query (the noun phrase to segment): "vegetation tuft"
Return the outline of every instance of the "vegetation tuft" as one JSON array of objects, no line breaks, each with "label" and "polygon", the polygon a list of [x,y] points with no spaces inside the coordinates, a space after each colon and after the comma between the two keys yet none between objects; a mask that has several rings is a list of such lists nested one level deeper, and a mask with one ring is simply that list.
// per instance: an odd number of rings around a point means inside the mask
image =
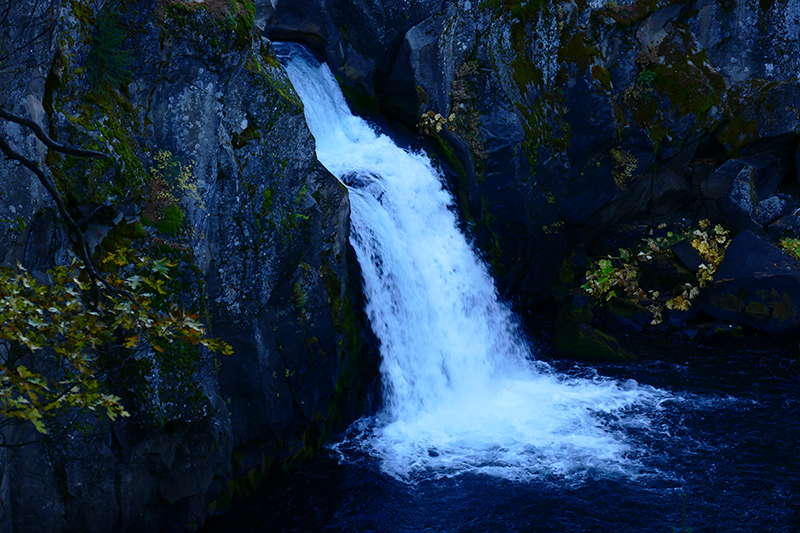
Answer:
[{"label": "vegetation tuft", "polygon": [[126,35],[125,29],[120,25],[118,8],[113,4],[104,7],[97,15],[92,38],[92,47],[89,54],[88,67],[89,81],[93,88],[97,88],[103,85],[118,87],[126,83],[130,80],[133,57],[132,52],[124,46]]}]

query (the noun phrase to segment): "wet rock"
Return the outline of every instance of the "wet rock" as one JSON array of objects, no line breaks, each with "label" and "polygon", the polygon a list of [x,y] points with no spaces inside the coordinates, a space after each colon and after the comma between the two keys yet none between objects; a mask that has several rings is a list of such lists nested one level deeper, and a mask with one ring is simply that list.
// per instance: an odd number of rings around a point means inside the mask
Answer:
[{"label": "wet rock", "polygon": [[651,313],[646,309],[640,305],[630,300],[623,298],[612,298],[605,306],[603,318],[603,328],[608,331],[627,333],[640,333],[644,331],[645,326],[651,322],[652,318]]},{"label": "wet rock", "polygon": [[737,178],[740,173],[744,171],[749,176],[752,171],[747,164],[747,163],[739,159],[730,159],[714,171],[705,179],[700,184],[702,192],[704,197],[710,200],[715,200],[721,197],[730,187]]},{"label": "wet rock", "polygon": [[627,362],[637,360],[634,356],[622,348],[617,340],[612,336],[602,332],[589,325],[582,322],[576,322],[570,321],[555,329],[552,340],[553,348],[562,356],[582,360],[598,362]]},{"label": "wet rock", "polygon": [[728,97],[727,105],[731,118],[718,130],[718,137],[729,154],[741,154],[745,156],[757,154],[773,147],[776,143],[781,144],[791,143],[796,146],[797,133],[800,129],[800,115],[794,112],[800,105],[800,81],[794,80],[767,83],[756,78],[736,86]]},{"label": "wet rock", "polygon": [[656,175],[653,180],[652,193],[652,200],[653,208],[657,211],[674,211],[674,206],[679,205],[689,197],[690,187],[685,179],[668,168],[664,166]]},{"label": "wet rock", "polygon": [[792,180],[789,174],[794,166],[792,154],[786,140],[774,142],[767,150],[755,155],[745,158],[745,162],[754,168],[753,178],[756,195],[759,199],[764,199],[776,193],[783,182]]},{"label": "wet rock", "polygon": [[651,288],[660,292],[666,293],[672,290],[676,287],[682,286],[687,283],[691,283],[695,280],[695,276],[692,271],[685,267],[682,262],[670,254],[669,256],[655,255],[652,260],[640,264],[640,268],[641,276],[640,285]]},{"label": "wet rock", "polygon": [[767,333],[791,333],[800,323],[800,263],[788,254],[771,245],[768,241],[749,231],[745,231],[734,238],[727,248],[725,256],[714,277],[714,282],[703,292],[702,310],[713,317],[727,322],[748,325]]},{"label": "wet rock", "polygon": [[791,214],[780,219],[769,226],[768,231],[770,238],[776,242],[785,237],[792,238],[800,238],[800,216],[795,214]]},{"label": "wet rock", "polygon": [[734,233],[738,233],[747,230],[763,234],[762,226],[756,222],[758,200],[754,182],[754,175],[755,169],[750,165],[744,164],[723,194],[709,204],[716,213],[715,217],[727,228]]},{"label": "wet rock", "polygon": [[716,322],[703,328],[701,338],[702,343],[714,346],[722,346],[741,341],[744,337],[745,333],[741,325],[737,324],[732,324]]},{"label": "wet rock", "polygon": [[637,359],[621,347],[618,341],[612,336],[598,330],[591,325],[594,318],[593,305],[586,295],[579,294],[567,296],[561,303],[554,333],[552,339],[552,346],[560,356],[590,361],[601,361],[622,362]]},{"label": "wet rock", "polygon": [[694,341],[698,336],[699,330],[696,328],[687,328],[678,331],[670,335],[670,339],[672,342],[683,343],[690,343]]},{"label": "wet rock", "polygon": [[758,203],[757,210],[756,220],[762,227],[766,227],[787,216],[794,213],[798,205],[796,200],[789,194],[780,193],[775,195],[770,196]]},{"label": "wet rock", "polygon": [[698,272],[701,265],[705,264],[705,262],[689,240],[682,240],[675,244],[669,249],[676,255],[683,265],[691,272]]}]

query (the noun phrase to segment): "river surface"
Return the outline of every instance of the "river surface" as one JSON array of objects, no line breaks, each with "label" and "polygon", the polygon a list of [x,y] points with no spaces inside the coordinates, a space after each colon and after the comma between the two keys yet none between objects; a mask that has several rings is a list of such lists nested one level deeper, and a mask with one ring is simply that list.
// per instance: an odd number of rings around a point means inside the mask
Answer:
[{"label": "river surface", "polygon": [[798,381],[784,352],[753,347],[702,350],[666,349],[658,357],[627,365],[586,365],[550,361],[527,338],[517,318],[499,298],[486,266],[460,229],[453,201],[434,165],[422,154],[403,149],[369,123],[351,113],[329,69],[294,45],[279,45],[279,54],[304,104],[307,122],[316,140],[318,159],[350,190],[352,243],[363,273],[367,315],[381,344],[382,408],[349,426],[311,463],[207,524],[211,531],[560,531],[670,531],[692,526],[693,531],[799,531],[800,433]]},{"label": "river surface", "polygon": [[356,450],[326,449],[311,463],[234,507],[231,513],[208,521],[210,531],[442,532],[672,532],[673,527],[681,531],[683,495],[686,499],[685,524],[696,532],[800,532],[800,394],[798,378],[785,354],[774,350],[720,348],[689,350],[678,347],[665,351],[661,360],[619,365],[591,365],[561,363],[561,371],[583,377],[595,372],[619,380],[633,379],[670,392],[676,400],[651,419],[651,431],[629,430],[625,437],[642,451],[642,476],[591,476],[571,481],[555,475],[517,482],[484,475],[462,475],[412,482],[401,482],[383,471],[379,460]]}]

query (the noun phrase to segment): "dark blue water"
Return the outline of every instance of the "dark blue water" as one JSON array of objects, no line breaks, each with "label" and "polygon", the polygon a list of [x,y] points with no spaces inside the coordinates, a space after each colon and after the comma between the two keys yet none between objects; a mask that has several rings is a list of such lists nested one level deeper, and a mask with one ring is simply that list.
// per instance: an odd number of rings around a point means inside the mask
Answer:
[{"label": "dark blue water", "polygon": [[685,524],[696,532],[800,532],[800,379],[791,367],[793,354],[787,349],[729,348],[720,349],[672,349],[659,358],[633,364],[591,366],[554,362],[558,369],[577,376],[597,373],[622,380],[630,379],[670,391],[675,398],[651,416],[650,428],[628,429],[626,437],[638,450],[644,450],[641,475],[613,477],[588,475],[568,482],[556,477],[522,483],[469,475],[405,484],[383,474],[373,458],[344,450],[345,460],[329,449],[315,460],[284,479],[276,480],[248,501],[240,503],[226,516],[215,517],[206,524],[209,531],[462,532],[506,531],[577,532],[669,532],[681,529],[683,497],[686,503]]}]

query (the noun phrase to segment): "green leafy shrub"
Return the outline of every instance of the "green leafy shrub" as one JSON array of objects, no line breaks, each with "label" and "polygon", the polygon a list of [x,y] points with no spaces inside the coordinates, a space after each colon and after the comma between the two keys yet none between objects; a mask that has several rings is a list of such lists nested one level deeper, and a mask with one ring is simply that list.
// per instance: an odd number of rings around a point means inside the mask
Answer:
[{"label": "green leafy shrub", "polygon": [[[636,253],[621,248],[619,257],[607,256],[591,263],[582,288],[598,303],[603,304],[615,297],[625,297],[647,306],[653,317],[650,325],[656,325],[662,322],[663,308],[685,311],[691,308],[691,301],[700,295],[701,289],[713,280],[713,276],[722,260],[729,241],[729,232],[719,225],[711,228],[709,220],[701,220],[698,229],[688,229],[680,233],[667,232],[666,237],[644,239]],[[696,284],[688,283],[676,286],[665,294],[647,287],[641,287],[640,264],[651,261],[657,255],[671,255],[670,247],[679,241],[691,239],[692,246],[704,261],[696,275]]]},{"label": "green leafy shrub", "polygon": [[175,306],[163,307],[157,300],[170,292],[167,287],[174,264],[165,259],[152,260],[124,247],[104,255],[100,261],[105,272],[102,297],[96,305],[90,301],[91,287],[84,265],[78,261],[48,270],[46,282],[42,282],[21,267],[0,269],[0,339],[5,347],[0,366],[0,425],[14,419],[28,421],[41,433],[48,433],[46,421],[74,411],[82,413],[93,412],[112,421],[119,417],[129,416],[118,397],[107,390],[103,375],[114,358],[112,354],[121,350],[130,352],[121,360],[133,362],[130,351],[141,345],[147,345],[160,354],[178,342],[193,346],[202,345],[229,355],[233,350],[224,343],[206,337],[206,331],[196,315],[187,314]]},{"label": "green leafy shrub", "polygon": [[199,209],[204,209],[205,205],[199,192],[192,170],[192,163],[183,166],[170,152],[161,150],[154,157],[154,164],[150,170],[150,182],[151,190],[148,204],[143,213],[142,220],[151,223],[162,233],[172,236],[176,236],[182,226],[184,217],[180,204],[181,198],[189,198]]}]

